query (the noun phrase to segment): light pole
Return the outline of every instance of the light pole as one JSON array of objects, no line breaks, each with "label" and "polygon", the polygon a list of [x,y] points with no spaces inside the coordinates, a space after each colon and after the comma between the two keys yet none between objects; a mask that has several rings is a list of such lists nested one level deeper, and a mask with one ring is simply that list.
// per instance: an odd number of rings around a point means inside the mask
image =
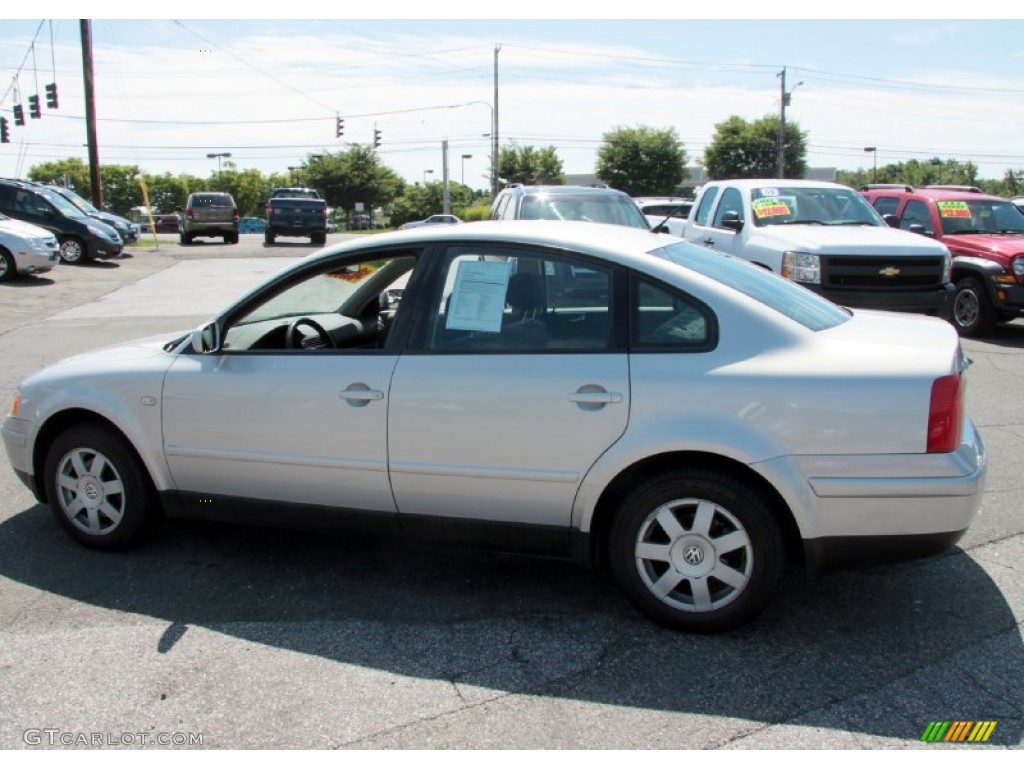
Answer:
[{"label": "light pole", "polygon": [[428,174],[434,174],[434,170],[430,169],[431,170],[424,170],[423,173],[423,185],[425,186],[427,182],[426,183],[426,178]]},{"label": "light pole", "polygon": [[790,104],[793,91],[803,83],[802,81],[793,86],[792,90],[786,91],[786,67],[783,67],[782,71],[777,75],[780,79],[780,116],[777,147],[777,172],[779,178],[785,178],[785,155],[786,133],[786,123],[785,110]]},{"label": "light pole", "polygon": [[877,147],[873,146],[864,147],[864,151],[873,153],[873,164],[872,179],[872,183],[876,183],[877,169]]},{"label": "light pole", "polygon": [[[467,106],[477,104],[483,105],[488,107],[491,113],[491,129],[490,133],[491,143],[491,188],[492,198],[497,196],[499,181],[499,148],[497,118],[495,108],[491,103],[484,101],[471,101],[462,106]],[[497,59],[497,52],[494,57]]]},{"label": "light pole", "polygon": [[218,184],[222,184],[221,171],[221,164],[222,158],[229,158],[232,156],[230,152],[223,152],[219,153],[207,153],[206,157],[209,159],[217,158],[218,172]]},{"label": "light pole", "polygon": [[465,159],[472,159],[473,155],[471,154],[461,154],[461,184],[465,187],[464,172]]}]

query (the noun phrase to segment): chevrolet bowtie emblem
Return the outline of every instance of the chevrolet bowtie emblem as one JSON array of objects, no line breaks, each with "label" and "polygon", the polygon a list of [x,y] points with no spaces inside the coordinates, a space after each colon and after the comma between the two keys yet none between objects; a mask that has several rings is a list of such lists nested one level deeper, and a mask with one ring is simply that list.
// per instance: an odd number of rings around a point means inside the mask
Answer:
[{"label": "chevrolet bowtie emblem", "polygon": [[901,270],[895,267],[887,267],[880,269],[878,274],[885,277],[894,277],[900,274]]}]

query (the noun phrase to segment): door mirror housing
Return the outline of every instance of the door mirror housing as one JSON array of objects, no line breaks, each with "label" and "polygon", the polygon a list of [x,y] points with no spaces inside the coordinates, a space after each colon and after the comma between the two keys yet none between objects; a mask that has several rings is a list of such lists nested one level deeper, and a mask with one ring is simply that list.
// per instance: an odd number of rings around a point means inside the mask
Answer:
[{"label": "door mirror housing", "polygon": [[738,232],[742,230],[744,223],[737,211],[730,210],[725,212],[722,217],[720,224],[722,228]]},{"label": "door mirror housing", "polygon": [[883,219],[888,226],[895,228],[899,228],[900,224],[900,218],[895,214],[890,213],[883,215]]},{"label": "door mirror housing", "polygon": [[192,331],[191,336],[191,346],[193,351],[200,354],[208,354],[215,353],[220,351],[221,338],[220,330],[218,324],[214,321]]}]

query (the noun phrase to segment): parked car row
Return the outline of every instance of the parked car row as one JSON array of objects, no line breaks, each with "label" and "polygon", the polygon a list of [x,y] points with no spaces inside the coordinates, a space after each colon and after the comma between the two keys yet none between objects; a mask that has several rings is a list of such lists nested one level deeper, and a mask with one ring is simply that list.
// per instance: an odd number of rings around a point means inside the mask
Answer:
[{"label": "parked car row", "polygon": [[[87,214],[73,202],[53,188],[29,181],[10,179],[0,179],[0,212],[9,217],[37,226],[56,239],[59,246],[60,259],[68,263],[75,263],[89,259],[115,258],[121,254],[124,243],[116,229],[104,222]],[[18,270],[17,259],[10,254],[14,269]]]}]

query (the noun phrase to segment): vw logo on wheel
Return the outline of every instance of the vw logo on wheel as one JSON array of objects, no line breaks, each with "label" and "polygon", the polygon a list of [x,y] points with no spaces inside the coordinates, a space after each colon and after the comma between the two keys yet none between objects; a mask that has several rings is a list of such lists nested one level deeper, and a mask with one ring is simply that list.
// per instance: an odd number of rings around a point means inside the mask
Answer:
[{"label": "vw logo on wheel", "polygon": [[704,551],[699,547],[695,545],[691,545],[684,550],[683,557],[686,563],[690,565],[698,565],[704,561]]}]

